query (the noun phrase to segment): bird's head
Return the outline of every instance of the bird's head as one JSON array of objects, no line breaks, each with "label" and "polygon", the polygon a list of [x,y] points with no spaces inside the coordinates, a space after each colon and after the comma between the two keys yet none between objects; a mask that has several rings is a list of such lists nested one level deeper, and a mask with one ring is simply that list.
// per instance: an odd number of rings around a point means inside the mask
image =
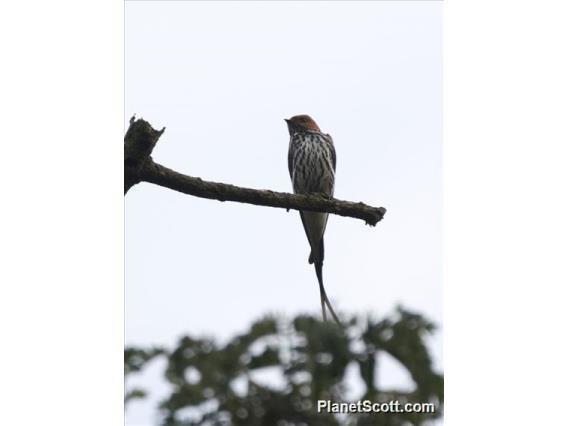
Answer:
[{"label": "bird's head", "polygon": [[320,131],[320,129],[314,120],[308,115],[297,115],[285,120],[287,124],[290,135],[297,132],[301,131],[310,130],[315,130]]}]

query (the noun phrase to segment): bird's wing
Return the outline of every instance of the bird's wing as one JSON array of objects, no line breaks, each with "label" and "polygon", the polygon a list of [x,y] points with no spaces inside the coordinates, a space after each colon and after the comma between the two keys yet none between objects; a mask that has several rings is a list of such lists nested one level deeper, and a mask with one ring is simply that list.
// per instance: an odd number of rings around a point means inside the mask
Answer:
[{"label": "bird's wing", "polygon": [[335,174],[336,168],[336,152],[334,146],[333,140],[331,136],[332,135],[327,134],[326,133],[325,138],[329,144],[331,154],[332,162],[334,172]]},{"label": "bird's wing", "polygon": [[293,152],[291,144],[291,141],[290,144],[288,154],[288,167],[290,178],[293,179]]},{"label": "bird's wing", "polygon": [[336,153],[333,143],[331,146],[331,153],[333,165],[334,174],[336,170]]}]

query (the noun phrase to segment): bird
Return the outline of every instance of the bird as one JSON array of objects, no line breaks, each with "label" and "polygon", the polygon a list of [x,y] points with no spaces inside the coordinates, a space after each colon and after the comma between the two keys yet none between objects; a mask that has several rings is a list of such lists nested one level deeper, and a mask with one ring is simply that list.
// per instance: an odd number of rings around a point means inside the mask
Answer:
[{"label": "bird", "polygon": [[[294,193],[299,194],[319,194],[329,198],[333,197],[335,184],[336,154],[332,137],[322,132],[314,120],[309,115],[303,114],[285,119],[290,137],[288,155],[288,167]],[[322,274],[324,257],[324,235],[328,218],[328,213],[300,211],[300,216],[311,250],[308,260],[309,264],[314,264],[319,286],[323,320],[327,321],[326,305],[336,323],[341,324],[328,298],[324,287]]]}]

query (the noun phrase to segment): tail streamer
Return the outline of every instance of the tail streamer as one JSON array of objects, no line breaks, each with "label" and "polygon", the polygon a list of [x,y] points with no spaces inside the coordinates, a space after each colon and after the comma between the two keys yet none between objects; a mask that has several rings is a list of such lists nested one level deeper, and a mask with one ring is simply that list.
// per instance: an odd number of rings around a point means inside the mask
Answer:
[{"label": "tail streamer", "polygon": [[338,325],[342,326],[342,325],[337,316],[326,294],[323,282],[322,272],[323,266],[323,261],[314,263],[316,273],[318,280],[320,292],[322,311],[324,321],[328,320],[327,319],[325,307],[327,306],[334,320]]}]

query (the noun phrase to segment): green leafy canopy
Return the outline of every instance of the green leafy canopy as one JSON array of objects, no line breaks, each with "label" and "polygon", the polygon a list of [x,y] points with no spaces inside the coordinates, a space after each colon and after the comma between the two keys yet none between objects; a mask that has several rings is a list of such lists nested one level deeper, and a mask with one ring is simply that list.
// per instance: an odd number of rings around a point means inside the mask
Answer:
[{"label": "green leafy canopy", "polygon": [[[390,426],[418,425],[442,415],[443,403],[443,375],[433,371],[431,357],[425,344],[425,337],[435,331],[435,326],[420,315],[398,307],[395,312],[381,320],[353,317],[343,328],[308,316],[299,316],[290,321],[280,317],[268,316],[254,322],[247,332],[235,337],[223,346],[212,339],[183,336],[172,351],[161,348],[126,348],[125,353],[125,375],[137,374],[151,360],[157,357],[167,357],[165,377],[174,390],[160,405],[163,425],[181,426],[206,425],[264,426],[323,425],[363,426],[367,425]],[[354,363],[357,367],[365,389],[360,399],[375,402],[433,402],[436,408],[435,413],[411,413],[333,414],[325,412],[318,413],[316,408],[318,399],[346,403],[349,383],[346,377],[346,368]],[[411,392],[378,388],[377,374],[381,372],[378,355],[382,351],[398,361],[414,381],[414,388]],[[271,371],[281,378],[277,387],[258,380],[258,372]],[[141,389],[129,389],[124,401],[145,397],[145,391]]]}]

